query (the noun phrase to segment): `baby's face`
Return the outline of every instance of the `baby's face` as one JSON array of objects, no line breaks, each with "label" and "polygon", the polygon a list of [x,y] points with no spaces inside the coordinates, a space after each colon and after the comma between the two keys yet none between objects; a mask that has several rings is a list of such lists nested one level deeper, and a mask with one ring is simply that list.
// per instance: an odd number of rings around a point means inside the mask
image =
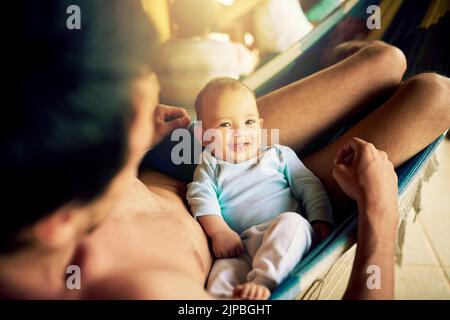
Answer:
[{"label": "baby's face", "polygon": [[[257,155],[261,141],[260,134],[261,136],[262,119],[260,119],[255,98],[251,93],[244,89],[233,90],[229,89],[222,92],[214,92],[206,95],[203,99],[203,104],[201,117],[203,129],[203,142],[204,146],[208,146],[215,157],[231,162],[239,162],[247,160]],[[213,138],[209,138],[212,134]]]}]

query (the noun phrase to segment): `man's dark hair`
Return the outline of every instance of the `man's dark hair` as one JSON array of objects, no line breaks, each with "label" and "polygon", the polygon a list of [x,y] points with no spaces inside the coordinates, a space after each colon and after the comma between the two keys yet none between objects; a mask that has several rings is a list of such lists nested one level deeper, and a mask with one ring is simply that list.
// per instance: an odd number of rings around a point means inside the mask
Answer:
[{"label": "man's dark hair", "polygon": [[[0,141],[0,175],[2,185],[0,235],[0,251],[12,250],[19,245],[16,235],[23,227],[28,226],[67,203],[72,201],[82,204],[91,201],[102,193],[127,160],[129,126],[133,116],[129,101],[129,86],[132,80],[138,76],[143,66],[150,63],[154,34],[148,18],[137,0],[57,0],[53,1],[18,1],[2,11],[15,17],[8,27],[8,37],[2,41],[8,56],[2,60],[7,65],[2,75],[7,84],[2,95]],[[81,13],[81,29],[70,30],[66,23],[73,12],[66,13],[70,5],[78,5]]]}]

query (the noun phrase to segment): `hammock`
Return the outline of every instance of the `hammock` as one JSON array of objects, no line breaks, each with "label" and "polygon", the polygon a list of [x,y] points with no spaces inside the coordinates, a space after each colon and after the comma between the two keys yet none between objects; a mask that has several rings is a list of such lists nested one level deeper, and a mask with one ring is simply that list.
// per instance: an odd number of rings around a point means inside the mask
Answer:
[{"label": "hammock", "polygon": [[[314,73],[320,69],[319,58],[326,48],[332,47],[342,42],[357,39],[381,39],[400,47],[406,54],[409,65],[405,77],[430,70],[449,75],[449,41],[437,41],[448,30],[450,17],[449,10],[450,2],[443,0],[435,0],[430,2],[393,0],[372,1],[364,0],[321,0],[306,13],[309,20],[322,20],[310,33],[284,52],[278,55],[243,81],[260,96]],[[336,279],[342,275],[342,270],[351,266],[354,249],[357,221],[357,213],[353,212],[341,223],[331,235],[311,251],[295,268],[272,294],[271,299],[312,299],[320,297],[322,292],[336,283]],[[401,221],[399,229],[398,262],[401,262],[401,248],[407,213],[412,206],[418,207],[417,203],[422,179],[431,175],[435,164],[432,155],[442,140],[443,135],[395,171],[398,175]],[[142,163],[142,168],[152,168],[183,181],[190,182],[196,165],[172,165],[170,154],[174,143],[167,139],[147,153]],[[382,29],[369,32],[365,24],[368,16],[365,10],[370,4],[378,4],[381,10],[382,22]],[[198,143],[193,139],[192,144]]]}]

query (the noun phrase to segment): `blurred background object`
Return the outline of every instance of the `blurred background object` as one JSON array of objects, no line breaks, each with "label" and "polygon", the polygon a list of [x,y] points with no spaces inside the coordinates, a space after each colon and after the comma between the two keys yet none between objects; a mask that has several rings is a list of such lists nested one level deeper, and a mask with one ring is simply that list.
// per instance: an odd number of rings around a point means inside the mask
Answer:
[{"label": "blurred background object", "polygon": [[[257,54],[252,52],[241,43],[232,41],[226,33],[213,32],[214,23],[220,9],[218,2],[209,0],[172,0],[170,4],[170,18],[172,35],[170,39],[162,44],[158,53],[157,72],[161,86],[161,99],[163,103],[188,107],[192,105],[198,92],[210,79],[220,76],[226,76],[238,79],[243,75],[251,73],[256,65],[257,61]],[[192,112],[192,108],[187,109]]]},{"label": "blurred background object", "polygon": [[259,50],[263,53],[279,53],[289,48],[294,43],[300,39],[312,30],[313,26],[307,19],[302,10],[298,0],[267,0],[262,2],[254,9],[253,22],[255,35]]},{"label": "blurred background object", "polygon": [[152,21],[157,33],[159,42],[163,42],[169,40],[171,35],[170,28],[169,9],[167,4],[167,0],[141,0],[144,9],[147,13]]},{"label": "blurred background object", "polygon": [[197,93],[212,78],[223,76],[242,79],[267,62],[277,54],[285,50],[313,29],[313,25],[307,19],[298,0],[142,0],[144,7],[158,30],[161,45],[158,54],[158,60],[155,64],[161,87],[161,99],[163,103],[185,107],[192,116],[194,113],[193,104]]}]

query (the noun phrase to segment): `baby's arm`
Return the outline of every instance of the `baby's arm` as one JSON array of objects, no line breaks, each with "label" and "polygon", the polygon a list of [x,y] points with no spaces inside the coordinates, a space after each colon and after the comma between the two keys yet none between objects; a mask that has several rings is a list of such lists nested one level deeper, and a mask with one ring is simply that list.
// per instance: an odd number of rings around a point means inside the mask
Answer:
[{"label": "baby's arm", "polygon": [[243,246],[240,238],[238,234],[230,228],[222,218],[220,205],[217,198],[217,189],[214,171],[208,158],[202,156],[202,163],[198,165],[195,171],[193,182],[188,185],[187,198],[189,204],[193,215],[199,222],[207,235],[211,239],[213,252],[216,258],[225,258],[237,256],[243,253]]},{"label": "baby's arm", "polygon": [[238,256],[242,254],[244,250],[240,236],[226,224],[222,217],[215,215],[205,215],[197,218],[199,222],[202,226],[206,234],[211,238],[214,256],[217,258],[226,258]]},{"label": "baby's arm", "polygon": [[333,227],[333,219],[331,205],[327,194],[320,180],[302,163],[293,150],[287,147],[280,146],[282,161],[285,165],[285,173],[293,193],[297,199],[301,202],[308,220],[309,220],[320,240],[326,237],[331,231]]}]

